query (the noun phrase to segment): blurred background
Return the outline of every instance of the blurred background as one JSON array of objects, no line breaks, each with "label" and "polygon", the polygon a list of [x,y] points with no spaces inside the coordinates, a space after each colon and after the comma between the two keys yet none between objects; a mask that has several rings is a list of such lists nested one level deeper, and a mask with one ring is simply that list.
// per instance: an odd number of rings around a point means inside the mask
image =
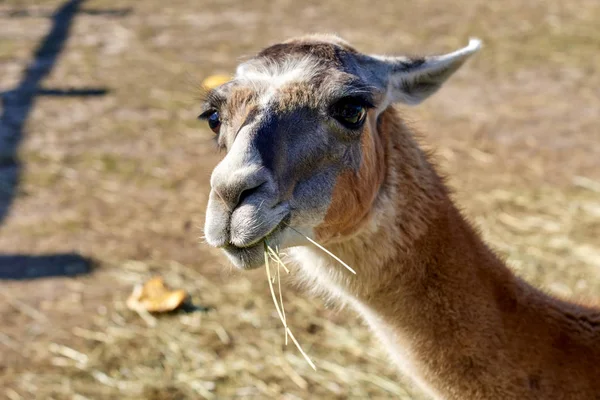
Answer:
[{"label": "blurred background", "polygon": [[[402,112],[423,135],[423,142],[436,152],[440,168],[448,175],[456,200],[485,237],[519,275],[555,294],[585,299],[600,295],[600,1],[510,0],[495,3],[484,0],[357,1],[169,0],[0,0],[0,360],[0,399],[102,399],[275,398],[279,399],[338,398],[422,398],[418,391],[392,369],[382,349],[352,312],[327,306],[285,284],[284,295],[289,326],[319,369],[315,373],[292,345],[285,347],[283,331],[270,298],[264,270],[241,273],[233,271],[221,255],[201,242],[209,174],[219,158],[206,125],[196,121],[200,83],[210,75],[232,73],[238,62],[270,44],[309,32],[336,32],[363,52],[395,54],[448,52],[466,44],[471,35],[483,39],[484,48],[425,105]],[[171,313],[153,314],[131,311],[125,304],[134,286],[160,274],[168,285],[188,292],[194,305]]]}]

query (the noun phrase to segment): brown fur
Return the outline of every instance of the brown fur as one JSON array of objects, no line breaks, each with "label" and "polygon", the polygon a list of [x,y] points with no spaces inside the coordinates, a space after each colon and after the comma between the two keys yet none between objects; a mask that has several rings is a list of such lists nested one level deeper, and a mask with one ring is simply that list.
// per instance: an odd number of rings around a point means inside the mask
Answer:
[{"label": "brown fur", "polygon": [[359,304],[377,317],[372,326],[380,336],[392,336],[396,346],[402,349],[411,365],[407,372],[438,398],[451,399],[600,399],[600,311],[554,299],[517,278],[485,244],[452,203],[444,183],[394,111],[389,108],[380,118],[380,134],[386,132],[386,177],[380,194],[394,218],[380,218],[378,231],[330,248],[359,270],[356,277],[338,282]]},{"label": "brown fur", "polygon": [[312,94],[318,89],[315,84],[302,82],[300,83],[292,83],[285,86],[279,90],[276,106],[278,111],[282,113],[295,110],[304,107],[315,108],[318,104],[318,98],[313,95]]},{"label": "brown fur", "polygon": [[236,120],[232,121],[232,125],[239,126],[245,119],[249,111],[256,102],[257,96],[256,92],[250,88],[242,86],[237,86],[232,89],[230,94],[229,94],[227,103],[224,109],[225,113],[224,118],[236,118]]},{"label": "brown fur", "polygon": [[369,120],[362,134],[361,141],[362,156],[360,169],[357,173],[353,171],[346,171],[339,176],[335,186],[330,206],[322,224],[316,228],[317,239],[323,241],[330,240],[336,237],[348,237],[358,230],[368,217],[384,177],[385,167],[385,159],[382,140],[386,138],[376,134],[377,130],[374,113],[370,111]]},{"label": "brown fur", "polygon": [[342,64],[342,58],[345,53],[356,53],[356,50],[339,38],[332,36],[330,42],[323,42],[323,35],[307,35],[307,36],[296,38],[286,42],[273,45],[265,49],[258,54],[257,58],[261,58],[277,60],[296,55],[305,56],[312,56],[320,61],[333,67],[340,67]]}]

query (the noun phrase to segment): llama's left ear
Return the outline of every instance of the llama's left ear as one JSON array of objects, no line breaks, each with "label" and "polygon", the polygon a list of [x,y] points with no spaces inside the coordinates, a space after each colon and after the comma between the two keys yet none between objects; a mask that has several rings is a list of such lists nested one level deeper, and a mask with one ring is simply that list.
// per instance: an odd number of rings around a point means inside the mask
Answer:
[{"label": "llama's left ear", "polygon": [[418,104],[437,91],[448,78],[462,66],[465,61],[481,48],[481,41],[477,39],[471,39],[466,47],[444,55],[432,56],[418,58],[396,57],[385,57],[377,56],[373,57],[385,64],[388,76],[388,98],[390,103],[399,102],[411,105]]}]

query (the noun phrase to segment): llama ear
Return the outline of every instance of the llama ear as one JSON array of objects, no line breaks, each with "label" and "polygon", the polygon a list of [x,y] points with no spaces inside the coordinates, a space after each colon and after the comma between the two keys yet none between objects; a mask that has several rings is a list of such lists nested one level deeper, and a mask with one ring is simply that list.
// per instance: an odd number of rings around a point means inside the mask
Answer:
[{"label": "llama ear", "polygon": [[388,73],[388,95],[390,103],[399,102],[411,105],[418,104],[437,91],[441,86],[452,74],[458,70],[469,57],[480,49],[481,41],[477,39],[471,39],[466,47],[450,53],[442,55],[418,58],[396,57],[375,57],[386,64]]}]

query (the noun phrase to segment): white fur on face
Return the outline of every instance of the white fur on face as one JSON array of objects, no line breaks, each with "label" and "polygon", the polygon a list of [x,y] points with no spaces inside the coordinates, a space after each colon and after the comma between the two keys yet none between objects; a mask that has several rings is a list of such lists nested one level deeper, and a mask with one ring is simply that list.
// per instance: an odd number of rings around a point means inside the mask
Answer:
[{"label": "white fur on face", "polygon": [[267,60],[254,60],[240,65],[237,69],[235,79],[241,81],[245,81],[260,90],[262,94],[259,99],[259,103],[262,107],[266,107],[274,97],[279,89],[291,83],[308,82],[314,77],[319,70],[319,62],[311,57],[291,57],[281,62],[270,62]]}]

